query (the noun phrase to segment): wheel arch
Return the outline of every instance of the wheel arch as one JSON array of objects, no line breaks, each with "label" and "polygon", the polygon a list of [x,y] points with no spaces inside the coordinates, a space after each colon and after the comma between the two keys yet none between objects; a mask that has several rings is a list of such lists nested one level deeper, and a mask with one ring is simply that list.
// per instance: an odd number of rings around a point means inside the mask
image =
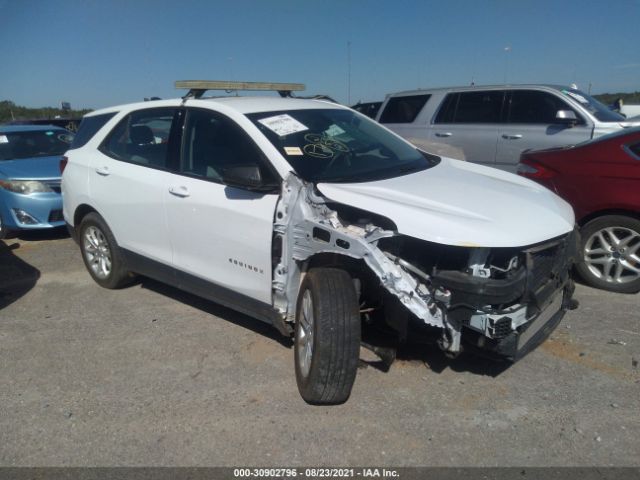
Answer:
[{"label": "wheel arch", "polygon": [[74,213],[73,221],[74,223],[74,227],[78,227],[82,221],[83,218],[88,214],[94,212],[98,214],[100,213],[97,210],[91,206],[87,204],[80,204],[76,209]]},{"label": "wheel arch", "polygon": [[635,219],[640,220],[640,212],[629,209],[619,208],[612,209],[605,209],[592,212],[579,219],[577,223],[581,227],[582,227],[591,221],[604,216],[617,215],[628,216]]}]

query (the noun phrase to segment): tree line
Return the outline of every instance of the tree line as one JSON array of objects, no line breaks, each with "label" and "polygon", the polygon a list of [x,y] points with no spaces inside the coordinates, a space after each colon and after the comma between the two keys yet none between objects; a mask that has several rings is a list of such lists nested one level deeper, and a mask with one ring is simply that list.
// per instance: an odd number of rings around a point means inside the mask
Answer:
[{"label": "tree line", "polygon": [[592,96],[605,105],[611,105],[618,99],[622,99],[624,104],[640,104],[640,91],[629,93],[609,93],[594,95]]},{"label": "tree line", "polygon": [[49,107],[31,108],[17,105],[11,101],[4,100],[0,102],[0,124],[16,120],[49,119],[53,119],[57,116],[64,118],[78,118],[91,111],[91,109],[77,110],[62,110],[61,108]]}]

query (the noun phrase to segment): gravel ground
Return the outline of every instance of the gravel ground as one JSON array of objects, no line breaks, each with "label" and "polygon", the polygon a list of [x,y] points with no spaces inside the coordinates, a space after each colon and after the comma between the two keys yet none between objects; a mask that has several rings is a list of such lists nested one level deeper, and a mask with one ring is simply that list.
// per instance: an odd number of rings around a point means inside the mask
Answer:
[{"label": "gravel ground", "polygon": [[335,407],[309,406],[299,397],[295,382],[291,344],[270,327],[258,321],[147,279],[120,292],[101,289],[86,274],[77,246],[65,235],[53,233],[0,242],[0,466],[162,466],[315,465],[444,466],[637,466],[640,453],[640,296],[613,294],[578,285],[576,293],[581,308],[568,314],[550,339],[522,361],[508,368],[474,358],[446,359],[437,351],[403,351],[387,373],[376,367],[370,352],[360,352],[370,365],[360,370],[349,402]]}]

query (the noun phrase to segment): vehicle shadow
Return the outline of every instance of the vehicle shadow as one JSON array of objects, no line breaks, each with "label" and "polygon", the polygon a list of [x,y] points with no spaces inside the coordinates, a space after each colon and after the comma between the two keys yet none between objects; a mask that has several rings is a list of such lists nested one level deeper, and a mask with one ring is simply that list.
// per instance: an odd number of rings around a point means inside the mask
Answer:
[{"label": "vehicle shadow", "polygon": [[216,303],[178,289],[174,287],[146,277],[140,277],[139,282],[142,288],[145,288],[202,311],[271,339],[277,342],[287,348],[291,348],[293,344],[291,339],[282,335],[271,325],[244,314],[228,308]]},{"label": "vehicle shadow", "polygon": [[[420,362],[432,371],[440,373],[448,368],[457,372],[468,372],[478,375],[495,377],[499,375],[509,367],[511,363],[498,361],[469,353],[465,353],[454,359],[447,358],[436,344],[406,344],[390,347],[388,343],[365,334],[362,336],[373,345],[383,349],[383,358],[372,361],[360,359],[360,368],[371,367],[387,373],[396,359],[401,361]],[[294,345],[292,339],[282,335],[272,326],[257,319],[163,283],[141,276],[139,282],[142,287],[150,290],[244,328],[266,337],[277,342],[286,348],[290,348]],[[386,351],[391,354],[385,356]]]},{"label": "vehicle shadow", "polygon": [[360,368],[372,367],[384,372],[389,371],[395,361],[420,362],[427,368],[436,373],[441,373],[448,369],[458,372],[466,372],[481,376],[497,377],[511,366],[512,362],[493,357],[482,356],[476,352],[464,351],[456,358],[450,358],[445,355],[436,344],[435,338],[427,338],[423,337],[420,343],[410,342],[399,344],[386,341],[378,331],[364,327],[363,332],[363,337],[369,349],[373,348],[374,353],[378,355],[379,359],[372,361],[360,360]]},{"label": "vehicle shadow", "polygon": [[19,243],[14,243],[10,240],[0,240],[0,310],[14,302],[23,296],[33,288],[37,282],[40,276],[40,271],[15,255],[13,252],[21,247]]},{"label": "vehicle shadow", "polygon": [[55,228],[36,230],[21,230],[17,235],[17,239],[27,241],[40,241],[55,240],[69,238],[70,235],[65,227],[59,227]]},{"label": "vehicle shadow", "polygon": [[450,369],[456,372],[466,372],[481,376],[485,376],[496,377],[508,369],[512,364],[511,362],[484,357],[472,352],[464,352],[455,358],[449,358],[435,345],[421,345],[411,344],[402,347],[398,352],[398,358],[405,360],[416,360],[420,361],[433,372],[440,373],[447,369]]}]

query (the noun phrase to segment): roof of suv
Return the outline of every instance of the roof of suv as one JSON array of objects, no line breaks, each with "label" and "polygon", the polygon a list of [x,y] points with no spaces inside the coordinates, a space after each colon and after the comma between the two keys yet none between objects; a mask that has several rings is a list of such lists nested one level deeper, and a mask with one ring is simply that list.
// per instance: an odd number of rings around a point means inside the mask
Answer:
[{"label": "roof of suv", "polygon": [[539,88],[555,90],[560,90],[564,89],[571,90],[575,90],[568,86],[549,84],[503,84],[501,85],[474,85],[451,87],[442,87],[422,89],[402,91],[391,94],[388,96],[398,96],[422,94],[427,93],[444,92],[467,91],[475,90],[482,91],[482,90],[507,89]]},{"label": "roof of suv", "polygon": [[121,105],[93,111],[85,116],[92,116],[124,110],[133,110],[145,108],[177,106],[182,104],[194,106],[205,106],[208,104],[216,104],[231,108],[242,114],[275,111],[327,108],[334,108],[347,109],[344,106],[324,100],[317,100],[260,96],[250,96],[242,97],[228,96],[226,97],[216,97],[196,99],[190,98],[184,100],[180,98],[164,100],[158,100]]}]

